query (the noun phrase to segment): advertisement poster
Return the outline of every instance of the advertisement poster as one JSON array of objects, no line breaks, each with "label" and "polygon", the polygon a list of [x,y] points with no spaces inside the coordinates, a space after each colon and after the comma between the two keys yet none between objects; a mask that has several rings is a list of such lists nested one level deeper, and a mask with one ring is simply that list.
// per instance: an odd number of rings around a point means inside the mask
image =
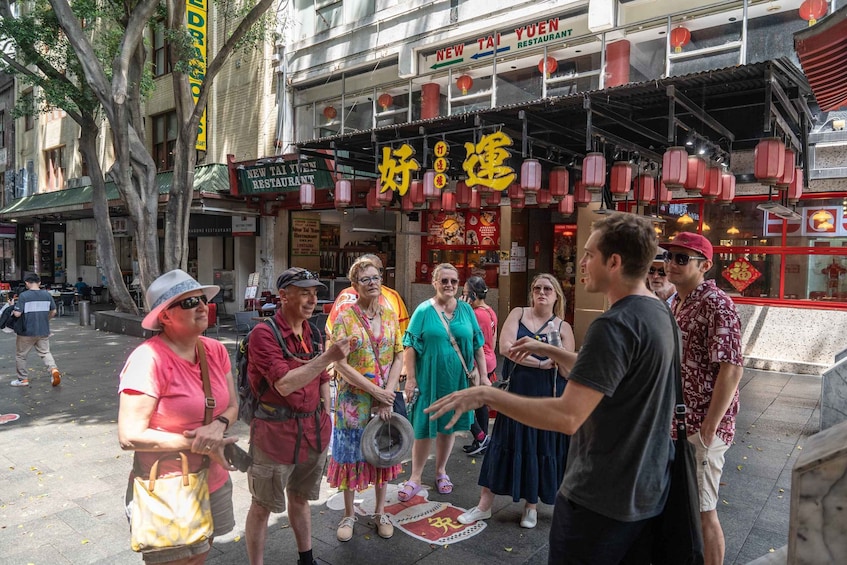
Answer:
[{"label": "advertisement poster", "polygon": [[430,216],[428,244],[432,246],[463,246],[486,247],[499,247],[499,210],[486,210],[477,212],[451,213],[440,213]]},{"label": "advertisement poster", "polygon": [[296,218],[291,218],[291,256],[318,256],[320,249],[320,219]]}]

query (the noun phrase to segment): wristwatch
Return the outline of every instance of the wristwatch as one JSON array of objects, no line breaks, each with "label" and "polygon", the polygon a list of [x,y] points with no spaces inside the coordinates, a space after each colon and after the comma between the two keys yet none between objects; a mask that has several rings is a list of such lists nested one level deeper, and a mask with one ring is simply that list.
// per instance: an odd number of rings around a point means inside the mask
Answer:
[{"label": "wristwatch", "polygon": [[221,415],[221,416],[216,417],[216,421],[217,420],[225,424],[226,428],[230,428],[230,420],[225,417]]}]

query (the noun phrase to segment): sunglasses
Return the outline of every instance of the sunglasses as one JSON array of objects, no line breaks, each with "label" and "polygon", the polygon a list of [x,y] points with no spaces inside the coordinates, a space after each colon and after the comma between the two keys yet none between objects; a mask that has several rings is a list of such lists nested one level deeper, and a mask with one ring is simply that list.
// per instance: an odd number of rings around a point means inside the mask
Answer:
[{"label": "sunglasses", "polygon": [[534,286],[532,289],[533,292],[537,294],[545,294],[552,293],[556,290],[553,287],[549,286]]},{"label": "sunglasses", "polygon": [[683,253],[674,253],[667,251],[669,252],[665,252],[665,262],[669,262],[673,261],[680,266],[684,266],[688,264],[691,259],[700,260],[706,260],[707,258],[703,256],[690,255]]},{"label": "sunglasses", "polygon": [[178,306],[185,310],[189,310],[197,307],[201,302],[204,304],[208,304],[209,299],[204,295],[198,296],[193,296],[186,298],[171,305],[169,308],[170,309],[176,308]]},{"label": "sunglasses", "polygon": [[443,286],[451,285],[455,286],[459,283],[458,279],[454,279],[442,278],[440,281]]},{"label": "sunglasses", "polygon": [[[663,268],[658,268],[650,267],[648,273],[649,275],[653,275],[658,273],[659,276],[664,277],[666,276],[666,273]],[[687,259],[686,262],[687,264]]]},{"label": "sunglasses", "polygon": [[307,280],[315,280],[319,279],[319,275],[306,269],[299,271],[292,275],[281,275],[277,280],[277,288],[283,288],[283,285],[288,286],[296,282]]},{"label": "sunglasses", "polygon": [[365,286],[369,285],[373,283],[381,283],[382,277],[378,275],[375,276],[365,277],[358,279],[358,284]]}]

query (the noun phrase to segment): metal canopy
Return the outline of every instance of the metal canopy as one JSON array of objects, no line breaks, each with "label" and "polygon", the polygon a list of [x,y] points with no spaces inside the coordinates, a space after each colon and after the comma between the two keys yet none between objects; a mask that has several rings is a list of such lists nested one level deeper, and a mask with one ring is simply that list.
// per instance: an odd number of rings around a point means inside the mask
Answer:
[{"label": "metal canopy", "polygon": [[460,164],[465,142],[474,142],[483,134],[502,129],[516,142],[510,149],[514,157],[534,157],[550,165],[577,163],[590,150],[604,151],[608,156],[628,154],[628,158],[661,163],[662,154],[667,147],[691,141],[713,159],[727,161],[732,151],[752,148],[763,137],[781,137],[804,153],[809,121],[806,99],[812,93],[803,75],[788,59],[770,61],[627,85],[444,117],[394,125],[307,141],[298,144],[304,155],[335,149],[338,163],[373,175],[381,146],[408,143],[415,147],[418,160],[425,169],[432,161],[428,150],[439,140],[448,141],[451,149],[451,173],[461,175]]}]

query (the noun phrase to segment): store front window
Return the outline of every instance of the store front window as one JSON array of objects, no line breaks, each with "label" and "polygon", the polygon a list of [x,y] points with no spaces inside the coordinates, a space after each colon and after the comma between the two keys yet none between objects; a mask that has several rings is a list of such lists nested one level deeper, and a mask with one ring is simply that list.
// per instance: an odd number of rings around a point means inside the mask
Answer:
[{"label": "store front window", "polygon": [[500,217],[499,210],[485,210],[477,212],[428,213],[425,219],[429,235],[426,239],[422,248],[422,260],[416,264],[416,283],[431,283],[432,269],[440,263],[452,263],[459,271],[460,278],[463,282],[472,276],[481,276],[489,288],[496,288],[498,281],[499,257],[499,233]]}]

